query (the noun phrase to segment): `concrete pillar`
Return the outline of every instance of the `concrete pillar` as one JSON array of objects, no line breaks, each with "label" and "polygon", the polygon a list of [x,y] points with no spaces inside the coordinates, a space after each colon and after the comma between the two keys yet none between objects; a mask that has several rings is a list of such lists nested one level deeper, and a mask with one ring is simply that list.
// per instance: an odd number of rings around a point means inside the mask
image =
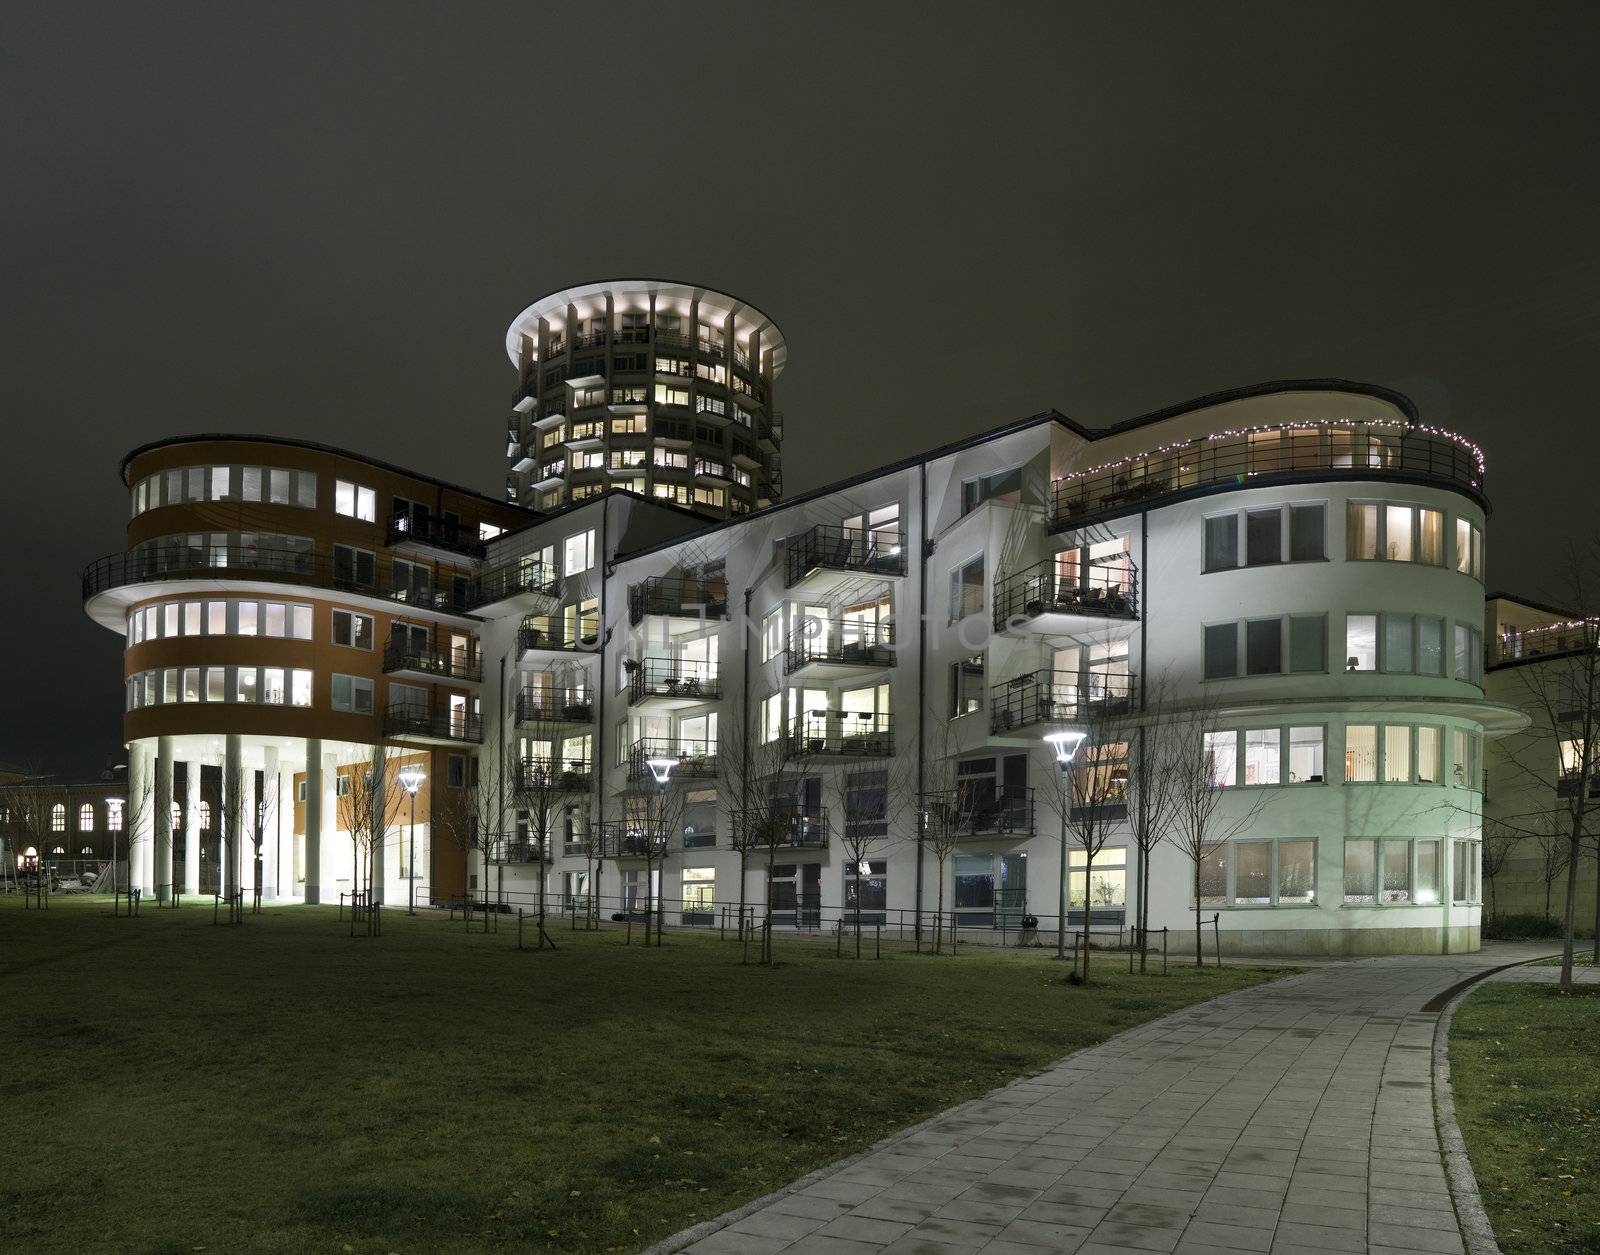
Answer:
[{"label": "concrete pillar", "polygon": [[127,888],[146,888],[143,866],[144,855],[150,843],[153,830],[152,802],[153,785],[149,777],[150,767],[143,743],[134,742],[129,745],[129,804],[125,809],[125,830],[127,863]]},{"label": "concrete pillar", "polygon": [[153,869],[152,874],[155,899],[158,903],[167,901],[171,895],[173,876],[172,844],[173,778],[173,741],[169,735],[158,738],[158,745],[154,769],[154,811]]},{"label": "concrete pillar", "polygon": [[241,847],[247,816],[242,739],[239,734],[229,734],[226,739],[226,749],[223,770],[222,804],[224,816],[221,858],[224,896],[240,891]]},{"label": "concrete pillar", "polygon": [[[268,746],[264,753],[264,768],[260,800],[263,817],[264,837],[262,847],[262,895],[264,899],[277,898],[280,861],[280,844],[285,828],[284,800],[285,796],[280,775],[280,756],[277,746]],[[292,808],[288,813],[289,826],[292,830]]]},{"label": "concrete pillar", "polygon": [[376,766],[372,783],[372,797],[371,870],[373,901],[379,904],[385,902],[386,846],[392,831],[389,797],[388,759],[380,754],[368,762]]},{"label": "concrete pillar", "polygon": [[247,767],[244,773],[243,802],[245,818],[241,841],[240,866],[241,888],[248,899],[253,898],[256,888],[258,840],[262,835],[261,829],[262,817],[259,807],[257,776],[254,769]]},{"label": "concrete pillar", "polygon": [[192,759],[185,764],[185,777],[183,811],[183,823],[186,841],[183,875],[183,893],[196,896],[199,892],[200,870],[200,853],[203,837],[200,812],[202,764],[197,760]]},{"label": "concrete pillar", "polygon": [[324,763],[321,739],[309,739],[306,743],[306,792],[304,849],[305,879],[303,885],[303,901],[309,905],[321,902],[322,875],[321,870],[323,819],[328,812],[324,809],[325,788],[331,788],[331,783],[325,780]]}]

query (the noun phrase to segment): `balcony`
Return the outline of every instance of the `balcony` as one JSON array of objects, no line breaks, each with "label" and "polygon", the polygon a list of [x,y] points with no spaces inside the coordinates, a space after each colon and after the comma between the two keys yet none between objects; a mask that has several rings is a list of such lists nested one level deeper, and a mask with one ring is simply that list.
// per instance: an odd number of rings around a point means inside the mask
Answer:
[{"label": "balcony", "polygon": [[156,595],[149,586],[178,582],[194,592],[235,593],[260,584],[274,591],[294,586],[335,591],[381,603],[400,601],[411,607],[464,619],[472,610],[469,598],[458,598],[453,589],[383,588],[374,574],[366,579],[329,557],[307,551],[236,546],[144,548],[105,556],[88,566],[82,574],[81,588],[87,611],[97,622],[120,631],[125,625],[125,611],[131,603]]},{"label": "balcony", "polygon": [[665,709],[691,706],[719,699],[721,695],[718,668],[713,663],[647,656],[633,665],[629,685],[629,703],[635,706],[647,705]]},{"label": "balcony", "polygon": [[1499,635],[1487,641],[1486,668],[1496,668],[1593,652],[1600,648],[1600,620],[1585,620]]},{"label": "balcony", "polygon": [[465,649],[438,649],[414,646],[391,635],[383,651],[383,673],[397,678],[425,682],[441,682],[478,685],[482,680],[481,660],[476,652]]},{"label": "balcony", "polygon": [[1034,789],[1021,786],[997,786],[986,782],[981,785],[969,784],[948,790],[934,791],[924,794],[919,818],[924,830],[979,840],[1024,840],[1034,836]]},{"label": "balcony", "polygon": [[639,626],[647,615],[698,625],[712,619],[726,619],[728,615],[727,587],[725,577],[717,576],[711,578],[659,576],[649,578],[629,586],[628,597],[630,625]]},{"label": "balcony", "polygon": [[630,749],[628,763],[628,778],[632,781],[653,780],[653,773],[649,765],[650,760],[673,760],[675,764],[668,783],[684,779],[714,779],[717,773],[717,743],[712,739],[675,737],[670,738],[644,738],[634,742]]},{"label": "balcony", "polygon": [[790,722],[786,734],[785,755],[791,759],[815,758],[862,759],[892,757],[894,752],[892,715],[867,712],[823,711],[805,712]]},{"label": "balcony", "polygon": [[1453,488],[1484,504],[1484,463],[1479,449],[1460,437],[1396,423],[1275,425],[1226,436],[1204,437],[1054,480],[1049,530],[1061,531],[1189,498],[1268,484],[1338,480],[1388,480]]},{"label": "balcony", "polygon": [[1103,628],[1108,620],[1132,623],[1138,619],[1137,578],[1134,571],[1095,566],[1061,568],[1054,557],[994,583],[993,618],[994,630],[1035,632],[1050,635],[1069,635],[1091,629]]},{"label": "balcony", "polygon": [[805,806],[791,799],[782,798],[772,800],[765,806],[746,811],[734,811],[730,817],[738,841],[745,841],[749,850],[765,849],[769,844],[777,849],[825,849],[828,844],[830,829],[828,808],[818,806]]},{"label": "balcony", "polygon": [[611,820],[605,822],[601,835],[600,847],[601,857],[617,859],[660,859],[667,851],[670,844],[669,833],[656,831],[649,825],[631,821]]},{"label": "balcony", "polygon": [[385,737],[411,742],[446,745],[481,744],[483,739],[481,719],[459,708],[439,710],[411,703],[389,705],[385,710],[383,725]]},{"label": "balcony", "polygon": [[539,723],[590,724],[594,719],[594,704],[586,692],[571,688],[550,688],[528,686],[518,691],[515,704],[516,721],[520,724]]},{"label": "balcony", "polygon": [[469,588],[467,606],[472,613],[488,617],[497,617],[508,614],[549,614],[559,606],[560,581],[552,565],[519,559],[482,570],[475,575]]},{"label": "balcony", "polygon": [[484,546],[474,526],[456,520],[429,515],[395,514],[387,521],[386,544],[390,547],[427,556],[443,556],[448,559],[464,556],[476,559],[483,558]]},{"label": "balcony", "polygon": [[524,662],[535,660],[538,656],[550,654],[593,652],[598,644],[598,623],[588,619],[583,624],[570,626],[561,621],[553,621],[540,625],[524,621],[517,634],[517,648]]},{"label": "balcony", "polygon": [[897,658],[891,625],[848,621],[833,621],[820,624],[820,632],[801,628],[791,632],[784,657],[784,675],[804,674],[817,680],[840,678],[895,666]]},{"label": "balcony", "polygon": [[556,758],[531,756],[518,759],[513,768],[513,779],[516,790],[524,793],[575,792],[588,792],[593,786],[593,768],[591,759],[584,757]]},{"label": "balcony", "polygon": [[792,588],[804,582],[809,592],[821,593],[853,577],[862,575],[905,576],[907,569],[907,560],[900,532],[881,529],[864,532],[859,529],[820,524],[788,540],[786,556],[786,585]]},{"label": "balcony", "polygon": [[490,861],[497,864],[516,865],[547,863],[554,861],[550,843],[538,839],[501,836],[491,848]]},{"label": "balcony", "polygon": [[1019,676],[990,688],[991,733],[1005,737],[1044,724],[1084,722],[1129,714],[1133,707],[1134,687],[1132,676],[1117,674],[1091,675],[1045,669]]}]

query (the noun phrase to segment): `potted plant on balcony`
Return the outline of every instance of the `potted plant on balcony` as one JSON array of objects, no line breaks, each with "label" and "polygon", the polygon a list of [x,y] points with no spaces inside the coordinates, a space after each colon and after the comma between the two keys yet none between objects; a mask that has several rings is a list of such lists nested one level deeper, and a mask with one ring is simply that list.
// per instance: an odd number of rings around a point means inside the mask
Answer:
[{"label": "potted plant on balcony", "polygon": [[591,722],[593,717],[593,708],[590,702],[570,702],[563,707],[563,715],[566,720],[572,722]]}]

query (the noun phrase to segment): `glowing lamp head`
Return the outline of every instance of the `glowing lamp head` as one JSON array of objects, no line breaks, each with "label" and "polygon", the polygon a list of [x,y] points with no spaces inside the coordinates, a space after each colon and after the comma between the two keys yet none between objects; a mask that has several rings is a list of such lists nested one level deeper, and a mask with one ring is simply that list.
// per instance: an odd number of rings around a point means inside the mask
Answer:
[{"label": "glowing lamp head", "polygon": [[1043,739],[1052,749],[1059,764],[1064,767],[1072,762],[1078,750],[1086,737],[1086,733],[1072,730],[1058,730],[1046,734]]},{"label": "glowing lamp head", "polygon": [[427,775],[421,767],[414,765],[409,765],[398,771],[398,780],[407,793],[414,795]]},{"label": "glowing lamp head", "polygon": [[672,771],[677,764],[677,760],[670,758],[650,758],[645,761],[657,783],[664,786],[667,782]]}]

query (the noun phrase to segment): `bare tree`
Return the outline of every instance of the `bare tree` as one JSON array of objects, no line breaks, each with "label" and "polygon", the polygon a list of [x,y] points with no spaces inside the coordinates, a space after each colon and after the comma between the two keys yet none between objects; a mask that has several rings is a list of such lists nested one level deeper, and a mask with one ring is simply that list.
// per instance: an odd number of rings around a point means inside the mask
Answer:
[{"label": "bare tree", "polygon": [[719,726],[717,765],[717,798],[728,818],[729,844],[739,855],[738,917],[741,938],[747,925],[749,868],[752,858],[764,851],[775,857],[780,818],[768,801],[768,793],[783,767],[782,739],[760,742],[741,721],[727,720]]},{"label": "bare tree", "polygon": [[1133,839],[1139,858],[1136,911],[1134,933],[1139,952],[1139,971],[1147,972],[1151,866],[1155,852],[1172,834],[1177,812],[1177,793],[1167,786],[1164,770],[1167,728],[1165,715],[1174,689],[1169,672],[1141,684],[1140,719],[1133,733],[1127,778],[1128,806]]},{"label": "bare tree", "polygon": [[933,953],[942,953],[944,906],[947,862],[960,845],[971,836],[980,798],[976,791],[965,787],[959,769],[961,749],[956,731],[949,720],[929,719],[927,726],[929,750],[924,763],[923,792],[919,799],[921,831],[924,845],[934,858],[937,878]]},{"label": "bare tree", "polygon": [[1489,920],[1497,918],[1497,879],[1505,869],[1512,854],[1527,838],[1505,823],[1494,820],[1487,820],[1484,825],[1481,858],[1482,875],[1489,887]]},{"label": "bare tree", "polygon": [[1530,835],[1539,855],[1539,875],[1544,888],[1544,918],[1552,919],[1552,904],[1553,886],[1567,870],[1570,859],[1570,849],[1567,829],[1562,814],[1553,812],[1542,816]]},{"label": "bare tree", "polygon": [[398,778],[398,754],[379,742],[371,746],[367,757],[353,766],[348,789],[338,800],[339,821],[351,837],[355,862],[354,881],[369,908],[376,902],[376,856],[388,845],[391,834],[397,834],[403,822],[405,791]]},{"label": "bare tree", "polygon": [[902,811],[914,794],[915,780],[908,761],[888,760],[885,766],[849,768],[834,771],[831,781],[830,825],[837,836],[846,867],[846,888],[854,880],[854,925],[857,958],[861,951],[863,886],[870,873],[871,856],[891,842]]},{"label": "bare tree", "polygon": [[[557,832],[574,804],[573,797],[587,788],[587,771],[547,758],[521,760],[513,776],[512,801],[519,815],[526,815],[537,877],[537,900],[539,948],[557,948],[546,930],[547,910],[547,869],[553,854],[553,845]],[[552,728],[551,739],[553,745],[555,732]]]},{"label": "bare tree", "polygon": [[[514,775],[507,757],[508,749],[503,735],[486,729],[484,746],[477,756],[477,769],[469,777],[467,789],[448,791],[452,796],[441,805],[438,790],[433,795],[435,810],[432,819],[447,838],[478,863],[480,870],[480,897],[486,901],[491,877],[490,869],[502,835],[507,802],[514,790]],[[488,929],[488,915],[484,912],[484,930]]]},{"label": "bare tree", "polygon": [[[1572,620],[1547,630],[1541,655],[1506,669],[1516,703],[1531,717],[1528,727],[1502,742],[1501,751],[1508,764],[1536,794],[1549,798],[1549,821],[1535,825],[1534,836],[1546,831],[1554,841],[1558,825],[1564,849],[1560,857],[1566,875],[1562,918],[1563,946],[1559,988],[1572,990],[1577,891],[1584,844],[1593,825],[1595,785],[1600,784],[1600,620],[1594,617],[1588,569],[1600,561],[1600,545],[1591,544],[1586,554],[1574,549],[1569,558]],[[1554,865],[1554,849],[1545,851],[1545,869]]]},{"label": "bare tree", "polygon": [[42,906],[49,893],[50,855],[55,844],[64,841],[72,820],[72,799],[68,789],[48,775],[28,771],[21,782],[6,787],[0,800],[0,808],[4,808],[4,827],[8,843],[13,847],[13,856],[25,858],[29,848],[35,852],[30,870],[34,876],[32,888]]},{"label": "bare tree", "polygon": [[[1202,875],[1207,862],[1226,849],[1231,838],[1250,827],[1265,803],[1265,793],[1237,794],[1233,788],[1234,744],[1220,734],[1217,704],[1204,700],[1170,712],[1163,738],[1165,742],[1159,787],[1174,791],[1172,839],[1192,864],[1196,966],[1203,966],[1202,915]],[[1221,810],[1225,797],[1231,800],[1226,812]]]},{"label": "bare tree", "polygon": [[621,800],[623,817],[615,832],[613,856],[645,859],[646,945],[650,944],[652,916],[654,918],[655,944],[659,947],[663,941],[665,869],[676,837],[681,839],[684,802],[682,788],[670,784],[659,786],[651,784],[623,793]]}]

